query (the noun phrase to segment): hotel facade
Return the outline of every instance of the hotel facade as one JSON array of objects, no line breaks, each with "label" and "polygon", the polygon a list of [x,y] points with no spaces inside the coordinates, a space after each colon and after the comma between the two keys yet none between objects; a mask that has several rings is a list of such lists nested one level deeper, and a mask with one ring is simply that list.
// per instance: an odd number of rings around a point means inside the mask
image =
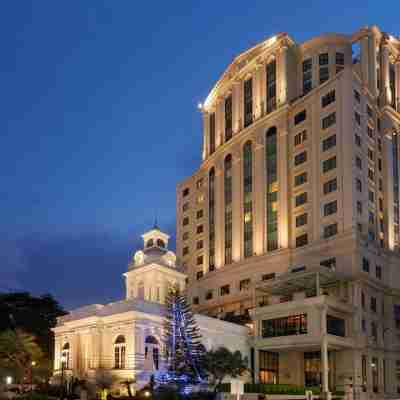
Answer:
[{"label": "hotel facade", "polygon": [[194,174],[177,186],[177,255],[188,277],[188,295],[196,312],[232,321],[247,323],[252,327],[251,360],[255,382],[290,383],[322,387],[324,392],[340,391],[351,386],[364,399],[400,394],[400,284],[399,189],[400,79],[400,40],[385,33],[375,26],[363,28],[353,34],[326,34],[297,45],[286,33],[277,34],[236,57],[216,83],[201,108],[203,119],[202,163]]}]

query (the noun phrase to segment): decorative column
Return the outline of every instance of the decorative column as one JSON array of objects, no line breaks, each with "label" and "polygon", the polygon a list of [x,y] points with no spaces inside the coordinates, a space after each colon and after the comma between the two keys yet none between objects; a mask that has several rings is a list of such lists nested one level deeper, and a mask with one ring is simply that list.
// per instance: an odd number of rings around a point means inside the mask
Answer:
[{"label": "decorative column", "polygon": [[279,94],[278,107],[287,103],[288,97],[288,76],[287,72],[288,68],[287,64],[288,62],[288,46],[286,42],[283,42],[278,55],[277,72],[278,70],[280,74],[278,90],[279,90]]},{"label": "decorative column", "polygon": [[286,125],[287,122],[278,127],[278,184],[278,208],[278,232],[279,248],[288,248],[289,244],[289,207],[290,205],[288,199],[288,177],[289,173],[288,168],[288,129]]},{"label": "decorative column", "polygon": [[203,160],[204,160],[208,157],[209,153],[209,114],[207,111],[203,111]]},{"label": "decorative column", "polygon": [[242,83],[240,80],[236,80],[233,84],[233,132],[234,134],[238,132],[242,129],[243,125],[242,110]]},{"label": "decorative column", "polygon": [[369,63],[370,59],[369,54],[369,42],[368,33],[366,33],[362,38],[360,41],[361,61],[361,72],[362,82],[364,86],[368,86],[369,84]]},{"label": "decorative column", "polygon": [[218,96],[216,100],[215,107],[215,125],[216,123],[215,130],[215,142],[216,150],[223,142],[223,114],[224,114],[222,109],[223,101],[222,97]]},{"label": "decorative column", "polygon": [[256,70],[254,76],[254,111],[255,121],[263,115],[262,104],[263,106],[262,97],[262,74],[264,65],[260,61],[256,66]]},{"label": "decorative column", "polygon": [[215,166],[215,202],[214,206],[215,210],[215,266],[217,268],[223,267],[224,257],[224,190],[224,179],[223,160],[218,160]]},{"label": "decorative column", "polygon": [[390,51],[388,42],[384,39],[381,49],[382,57],[382,72],[381,70],[382,76],[382,104],[383,106],[391,103],[391,95],[389,75],[389,63]]},{"label": "decorative column", "polygon": [[368,72],[369,78],[369,89],[372,94],[373,98],[377,96],[377,57],[376,44],[376,40],[375,36],[373,32],[369,32],[368,36],[369,54],[369,64],[368,62],[369,68]]},{"label": "decorative column", "polygon": [[392,150],[393,143],[392,138],[386,134],[382,136],[383,142],[383,149],[386,156],[386,168],[384,180],[385,190],[386,195],[385,197],[387,218],[388,236],[388,246],[390,250],[394,250],[395,243],[394,234],[394,187],[393,182],[394,178],[393,163],[393,148]]},{"label": "decorative column", "polygon": [[322,378],[322,390],[325,395],[325,398],[329,399],[330,395],[329,388],[329,373],[328,350],[327,327],[326,321],[327,319],[327,311],[326,307],[322,307],[321,312],[321,335],[322,339],[321,344],[321,356]]}]

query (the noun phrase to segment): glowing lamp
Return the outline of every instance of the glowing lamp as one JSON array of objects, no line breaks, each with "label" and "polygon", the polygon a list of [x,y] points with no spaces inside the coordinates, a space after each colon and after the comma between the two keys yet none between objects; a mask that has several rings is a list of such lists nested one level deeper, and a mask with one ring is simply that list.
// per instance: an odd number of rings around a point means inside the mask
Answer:
[{"label": "glowing lamp", "polygon": [[7,376],[5,380],[7,385],[10,385],[12,382],[12,377],[11,376]]}]

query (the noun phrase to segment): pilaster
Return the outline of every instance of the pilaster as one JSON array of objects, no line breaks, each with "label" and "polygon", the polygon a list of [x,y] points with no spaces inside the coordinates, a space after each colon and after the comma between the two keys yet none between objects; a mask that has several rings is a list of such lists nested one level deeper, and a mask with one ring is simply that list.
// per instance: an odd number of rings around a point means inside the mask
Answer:
[{"label": "pilaster", "polygon": [[287,248],[289,245],[289,212],[288,189],[288,132],[287,126],[278,127],[278,200],[278,222],[279,248]]},{"label": "pilaster", "polygon": [[385,39],[381,46],[382,64],[381,72],[382,76],[382,106],[386,105],[391,103],[391,96],[389,76],[389,60],[390,52],[389,45]]},{"label": "pilaster", "polygon": [[233,262],[237,262],[241,260],[242,234],[242,183],[242,172],[241,153],[239,149],[232,154],[232,256]]},{"label": "pilaster", "polygon": [[278,99],[278,106],[282,106],[287,102],[288,96],[288,73],[287,75],[288,67],[288,47],[286,43],[283,43],[278,54],[277,70],[279,74],[278,89],[279,96]]},{"label": "pilaster", "polygon": [[254,232],[254,252],[257,256],[263,254],[264,250],[264,231],[265,211],[264,213],[265,205],[264,197],[265,199],[265,178],[264,173],[265,169],[264,160],[264,135],[261,130],[256,137],[254,149],[254,166],[253,168],[254,184],[253,200],[254,204],[253,226]]}]

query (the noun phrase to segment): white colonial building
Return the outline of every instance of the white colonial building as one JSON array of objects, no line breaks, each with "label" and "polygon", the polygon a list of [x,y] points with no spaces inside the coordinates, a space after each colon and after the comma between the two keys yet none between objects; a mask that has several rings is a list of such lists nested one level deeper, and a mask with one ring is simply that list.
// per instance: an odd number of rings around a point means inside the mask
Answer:
[{"label": "white colonial building", "polygon": [[[143,249],[136,252],[124,275],[126,284],[126,299],[114,303],[89,305],[73,310],[66,315],[58,319],[58,325],[54,328],[55,343],[54,375],[68,377],[72,376],[92,382],[108,379],[118,386],[123,380],[135,378],[140,385],[148,382],[150,375],[163,368],[162,329],[165,308],[163,304],[169,287],[177,284],[184,291],[186,276],[176,264],[175,254],[167,248],[169,236],[156,227],[143,235],[144,245]],[[248,332],[247,328],[202,315],[194,315],[202,334],[204,346],[208,349],[222,346],[241,351],[243,355],[248,356]]]}]

